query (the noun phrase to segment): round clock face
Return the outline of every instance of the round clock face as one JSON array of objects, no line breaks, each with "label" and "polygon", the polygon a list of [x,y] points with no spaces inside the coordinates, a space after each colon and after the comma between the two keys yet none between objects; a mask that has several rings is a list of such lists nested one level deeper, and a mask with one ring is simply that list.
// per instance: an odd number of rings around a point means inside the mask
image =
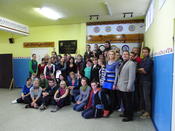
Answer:
[{"label": "round clock face", "polygon": [[123,26],[119,25],[120,26],[117,26],[116,30],[119,32],[123,31]]},{"label": "round clock face", "polygon": [[123,45],[122,47],[122,51],[129,51],[129,46],[127,45]]},{"label": "round clock face", "polygon": [[95,33],[99,33],[100,32],[100,28],[98,27],[94,27],[94,31]]},{"label": "round clock face", "polygon": [[106,26],[105,29],[106,32],[111,32],[111,26]]},{"label": "round clock face", "polygon": [[135,27],[136,29],[135,25],[130,25],[129,27],[129,31],[135,31]]},{"label": "round clock face", "polygon": [[104,51],[105,49],[104,45],[100,45],[99,47],[101,51]]}]

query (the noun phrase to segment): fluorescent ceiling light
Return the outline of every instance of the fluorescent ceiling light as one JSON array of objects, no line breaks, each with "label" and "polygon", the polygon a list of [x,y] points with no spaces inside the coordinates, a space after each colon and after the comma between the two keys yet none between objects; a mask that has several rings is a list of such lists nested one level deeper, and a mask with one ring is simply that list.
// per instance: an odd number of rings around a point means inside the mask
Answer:
[{"label": "fluorescent ceiling light", "polygon": [[110,7],[108,3],[109,2],[104,2],[105,5],[107,9],[109,15],[112,16],[112,12]]},{"label": "fluorescent ceiling light", "polygon": [[42,15],[48,18],[54,20],[58,20],[56,19],[62,18],[62,15],[50,8],[46,7],[41,7],[43,8],[35,8],[35,12],[36,11]]}]

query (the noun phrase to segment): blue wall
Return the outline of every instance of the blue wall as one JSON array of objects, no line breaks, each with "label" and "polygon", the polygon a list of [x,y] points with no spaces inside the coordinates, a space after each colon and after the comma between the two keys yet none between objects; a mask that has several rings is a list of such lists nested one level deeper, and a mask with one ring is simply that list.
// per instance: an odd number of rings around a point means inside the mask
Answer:
[{"label": "blue wall", "polygon": [[24,86],[26,80],[29,75],[29,63],[30,59],[28,58],[23,59],[25,58],[16,58],[14,59],[13,60],[13,69],[14,77],[15,87],[20,87],[20,88]]},{"label": "blue wall", "polygon": [[170,131],[171,129],[171,124],[172,106],[172,97],[173,79],[173,54],[165,54],[167,55],[158,56],[154,57],[154,64],[153,83],[153,92],[152,97],[153,103],[152,112],[153,114],[152,118],[155,125],[158,131]]}]

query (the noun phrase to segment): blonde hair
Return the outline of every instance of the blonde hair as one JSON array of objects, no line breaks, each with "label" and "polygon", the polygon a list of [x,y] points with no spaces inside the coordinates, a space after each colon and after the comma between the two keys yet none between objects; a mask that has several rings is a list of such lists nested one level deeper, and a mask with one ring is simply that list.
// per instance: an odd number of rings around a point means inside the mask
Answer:
[{"label": "blonde hair", "polygon": [[65,81],[61,81],[60,83],[60,87],[61,85],[65,85],[66,88],[67,86],[67,85]]},{"label": "blonde hair", "polygon": [[109,61],[109,53],[114,53],[114,61],[118,60],[117,59],[116,55],[116,51],[114,50],[109,50],[107,53],[107,61]]}]

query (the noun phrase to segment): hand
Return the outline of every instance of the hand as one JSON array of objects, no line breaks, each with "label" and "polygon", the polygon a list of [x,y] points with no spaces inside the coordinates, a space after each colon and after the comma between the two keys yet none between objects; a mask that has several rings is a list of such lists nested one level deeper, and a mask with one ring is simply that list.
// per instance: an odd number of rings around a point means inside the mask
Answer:
[{"label": "hand", "polygon": [[69,89],[73,89],[73,86],[69,86]]},{"label": "hand", "polygon": [[140,68],[137,70],[141,73],[146,74],[145,70],[143,69],[145,68]]},{"label": "hand", "polygon": [[57,102],[62,98],[55,98],[55,101]]},{"label": "hand", "polygon": [[75,103],[79,104],[82,102],[78,101]]},{"label": "hand", "polygon": [[112,90],[116,90],[116,86],[114,84]]},{"label": "hand", "polygon": [[23,94],[22,99],[23,101],[25,96]]},{"label": "hand", "polygon": [[34,106],[36,104],[34,100],[31,104],[31,106]]}]

